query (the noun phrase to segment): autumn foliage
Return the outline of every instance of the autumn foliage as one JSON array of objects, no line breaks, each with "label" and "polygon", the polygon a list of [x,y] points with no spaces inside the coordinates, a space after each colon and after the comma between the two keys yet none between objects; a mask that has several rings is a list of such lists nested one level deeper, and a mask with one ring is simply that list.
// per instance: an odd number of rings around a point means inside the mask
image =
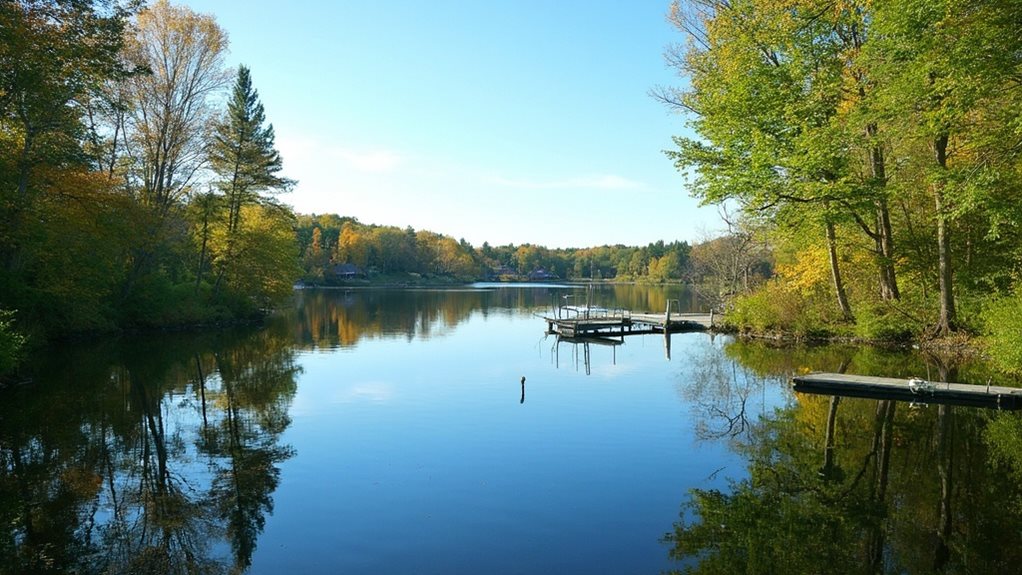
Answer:
[{"label": "autumn foliage", "polygon": [[[234,174],[225,174],[222,152],[210,171],[211,150],[205,137],[215,124],[229,130],[235,119],[213,97],[225,92],[237,75],[223,66],[227,37],[212,18],[160,0],[138,12],[138,3],[22,1],[0,3],[0,186],[0,310],[4,310],[4,334],[24,332],[37,339],[124,328],[231,321],[253,316],[288,294],[298,271],[293,215],[286,206],[260,199],[287,188],[286,181],[271,176],[281,165],[261,163],[265,177],[247,166],[265,159],[251,154],[234,159],[247,176],[244,188],[218,185]],[[259,111],[246,117],[263,154],[276,154],[247,72],[243,67],[249,107]]]}]

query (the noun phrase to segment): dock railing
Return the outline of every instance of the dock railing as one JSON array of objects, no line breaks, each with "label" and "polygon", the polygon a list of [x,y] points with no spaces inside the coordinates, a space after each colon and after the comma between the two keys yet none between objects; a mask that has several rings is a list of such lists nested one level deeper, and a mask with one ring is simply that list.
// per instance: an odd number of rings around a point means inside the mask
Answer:
[{"label": "dock railing", "polygon": [[631,311],[626,309],[620,308],[585,307],[561,304],[557,310],[557,319],[629,319],[631,316]]}]

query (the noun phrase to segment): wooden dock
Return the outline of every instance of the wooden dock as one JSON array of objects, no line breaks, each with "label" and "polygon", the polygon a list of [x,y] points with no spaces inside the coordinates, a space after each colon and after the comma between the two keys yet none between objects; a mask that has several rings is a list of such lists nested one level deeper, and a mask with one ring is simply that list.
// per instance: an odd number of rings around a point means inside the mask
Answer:
[{"label": "wooden dock", "polygon": [[548,333],[574,338],[581,337],[594,337],[603,338],[645,334],[691,332],[707,331],[713,328],[713,314],[684,313],[666,314],[636,313],[620,310],[588,310],[591,312],[571,317],[543,317],[548,325]]},{"label": "wooden dock", "polygon": [[1022,410],[1022,389],[1016,388],[955,383],[933,382],[916,379],[912,380],[830,373],[813,373],[807,375],[793,377],[793,386],[796,391],[806,393],[880,399],[889,399],[914,402],[982,407],[1005,410]]}]

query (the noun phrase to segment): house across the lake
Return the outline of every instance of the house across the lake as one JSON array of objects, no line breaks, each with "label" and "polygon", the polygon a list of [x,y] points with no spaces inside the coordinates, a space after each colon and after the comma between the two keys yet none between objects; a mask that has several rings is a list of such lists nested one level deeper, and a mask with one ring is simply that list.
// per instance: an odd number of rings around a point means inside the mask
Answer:
[{"label": "house across the lake", "polygon": [[362,278],[366,277],[365,272],[357,266],[351,263],[342,263],[340,264],[334,264],[328,268],[329,279],[336,280],[346,280]]},{"label": "house across the lake", "polygon": [[558,275],[547,271],[543,268],[539,268],[528,274],[528,281],[544,281],[555,280],[560,279]]},{"label": "house across the lake", "polygon": [[515,275],[516,271],[512,268],[506,265],[501,265],[493,269],[494,275],[500,276],[509,275]]}]

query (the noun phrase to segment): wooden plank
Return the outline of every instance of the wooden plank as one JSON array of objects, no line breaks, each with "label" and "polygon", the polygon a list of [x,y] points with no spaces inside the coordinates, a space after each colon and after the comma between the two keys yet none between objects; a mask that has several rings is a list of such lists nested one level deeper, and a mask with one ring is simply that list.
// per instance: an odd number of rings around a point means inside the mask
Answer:
[{"label": "wooden plank", "polygon": [[[670,320],[671,325],[677,324],[682,325],[691,324],[700,325],[706,328],[712,327],[710,321],[710,314],[687,314],[672,314]],[[665,314],[633,313],[631,317],[633,321],[663,326],[665,321]]]},{"label": "wooden plank", "polygon": [[846,374],[826,373],[815,373],[793,377],[794,390],[801,392],[820,394],[920,402],[975,406],[1002,409],[1022,409],[1022,389],[999,386],[988,386],[956,383],[934,382]]}]

